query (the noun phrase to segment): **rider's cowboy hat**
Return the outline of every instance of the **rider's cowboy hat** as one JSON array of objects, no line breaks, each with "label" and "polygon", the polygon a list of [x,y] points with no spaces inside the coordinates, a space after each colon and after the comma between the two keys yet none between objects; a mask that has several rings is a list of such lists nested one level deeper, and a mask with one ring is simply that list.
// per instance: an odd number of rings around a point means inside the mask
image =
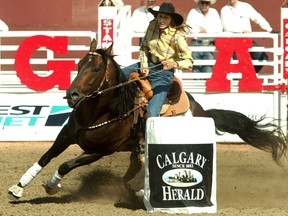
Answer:
[{"label": "rider's cowboy hat", "polygon": [[155,16],[153,17],[157,17],[157,16],[159,12],[162,13],[169,14],[172,18],[174,21],[176,26],[180,26],[184,21],[184,20],[183,16],[175,12],[175,9],[172,3],[162,3],[159,9],[160,10],[154,10],[151,8],[148,9],[150,13],[151,13]]},{"label": "rider's cowboy hat", "polygon": [[193,0],[198,4],[199,1],[211,2],[210,3],[211,5],[215,3],[216,3],[217,0]]}]

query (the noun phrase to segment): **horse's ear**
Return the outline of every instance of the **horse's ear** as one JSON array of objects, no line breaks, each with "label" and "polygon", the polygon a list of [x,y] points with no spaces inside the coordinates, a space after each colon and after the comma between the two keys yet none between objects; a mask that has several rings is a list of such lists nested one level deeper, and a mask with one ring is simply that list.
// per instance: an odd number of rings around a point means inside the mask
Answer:
[{"label": "horse's ear", "polygon": [[95,38],[94,37],[90,44],[90,50],[88,51],[92,52],[96,52],[97,42]]},{"label": "horse's ear", "polygon": [[106,50],[106,54],[107,52],[110,56],[112,51],[113,45],[113,43],[111,43],[111,44]]}]

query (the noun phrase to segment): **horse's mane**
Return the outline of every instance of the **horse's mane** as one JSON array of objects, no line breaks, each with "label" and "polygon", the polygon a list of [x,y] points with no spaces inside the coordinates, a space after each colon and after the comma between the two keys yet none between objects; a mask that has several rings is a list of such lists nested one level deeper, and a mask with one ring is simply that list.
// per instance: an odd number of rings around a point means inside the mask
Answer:
[{"label": "horse's mane", "polygon": [[[134,102],[136,95],[137,97],[138,92],[136,83],[132,82],[133,83],[125,84],[117,89],[116,92],[115,96],[113,99],[111,110],[112,110],[114,116],[120,116],[125,114],[134,107]],[[114,59],[114,56],[110,55],[105,50],[101,49],[97,49],[97,53],[99,53],[102,57],[105,62],[106,65],[109,59],[115,67],[116,69],[115,73],[117,80],[117,84],[123,83],[127,81],[127,79],[125,75],[119,65]]]}]

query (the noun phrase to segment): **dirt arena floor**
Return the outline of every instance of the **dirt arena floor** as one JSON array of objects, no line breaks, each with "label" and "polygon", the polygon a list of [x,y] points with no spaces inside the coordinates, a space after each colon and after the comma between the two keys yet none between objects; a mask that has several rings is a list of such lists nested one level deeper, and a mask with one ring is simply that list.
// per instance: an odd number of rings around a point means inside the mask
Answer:
[{"label": "dirt arena floor", "polygon": [[[42,186],[51,176],[61,163],[77,156],[82,151],[76,146],[72,146],[65,152],[49,164],[25,190],[22,198],[15,202],[10,202],[7,197],[8,188],[17,182],[24,173],[50,146],[52,142],[0,142],[0,150],[1,154],[0,161],[1,165],[0,186],[0,216],[47,216],[62,215],[77,216],[100,215],[111,216],[148,215],[141,201],[130,194],[121,183],[121,177],[127,169],[129,158],[129,153],[117,153],[90,165],[76,169],[67,175],[62,181],[63,190],[54,196],[47,196]],[[217,144],[217,197],[218,209],[217,214],[212,215],[231,216],[239,215],[244,216],[253,215],[278,216],[288,216],[288,163],[283,169],[273,162],[270,155],[246,145],[239,145]],[[132,189],[137,190],[143,186],[143,169],[130,184]],[[171,215],[166,213],[151,213],[155,216]],[[178,214],[182,216],[187,214]]]}]

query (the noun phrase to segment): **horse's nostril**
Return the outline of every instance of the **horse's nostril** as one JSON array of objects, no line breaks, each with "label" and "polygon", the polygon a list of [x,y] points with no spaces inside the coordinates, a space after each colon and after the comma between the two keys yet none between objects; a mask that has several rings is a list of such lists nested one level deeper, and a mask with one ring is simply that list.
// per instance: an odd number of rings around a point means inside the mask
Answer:
[{"label": "horse's nostril", "polygon": [[77,92],[73,92],[71,95],[72,100],[77,100],[79,98],[79,94]]}]

